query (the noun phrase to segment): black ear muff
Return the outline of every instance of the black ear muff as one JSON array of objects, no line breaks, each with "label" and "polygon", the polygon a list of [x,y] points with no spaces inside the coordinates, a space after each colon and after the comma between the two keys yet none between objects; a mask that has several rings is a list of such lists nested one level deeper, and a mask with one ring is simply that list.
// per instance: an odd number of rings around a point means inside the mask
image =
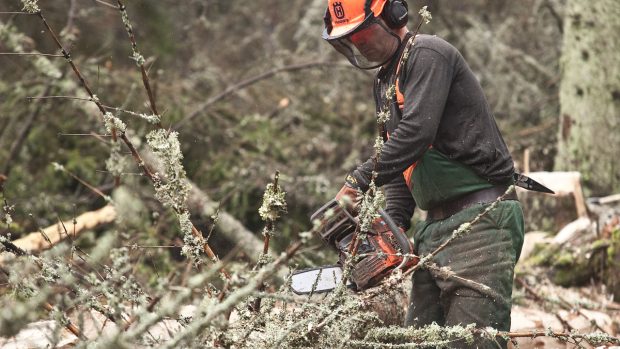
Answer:
[{"label": "black ear muff", "polygon": [[408,6],[405,0],[388,0],[388,2],[386,3],[381,15],[384,20],[388,26],[392,29],[398,29],[403,27],[407,24],[408,20]]}]

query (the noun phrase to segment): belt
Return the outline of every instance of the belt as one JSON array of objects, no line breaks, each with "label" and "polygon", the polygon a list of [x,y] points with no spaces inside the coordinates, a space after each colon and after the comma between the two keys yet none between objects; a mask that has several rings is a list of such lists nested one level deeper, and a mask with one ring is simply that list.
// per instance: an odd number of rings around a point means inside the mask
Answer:
[{"label": "belt", "polygon": [[[464,209],[478,204],[482,204],[494,202],[496,200],[505,193],[508,188],[506,185],[497,185],[490,188],[484,189],[469,193],[435,207],[428,210],[428,219],[433,220],[441,220],[449,217]],[[501,199],[503,200],[514,200],[518,201],[515,191],[513,191]]]}]

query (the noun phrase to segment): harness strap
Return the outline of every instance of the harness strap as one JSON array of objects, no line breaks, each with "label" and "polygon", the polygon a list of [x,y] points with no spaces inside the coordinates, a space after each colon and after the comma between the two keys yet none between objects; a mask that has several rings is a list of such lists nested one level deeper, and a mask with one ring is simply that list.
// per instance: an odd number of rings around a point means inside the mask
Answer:
[{"label": "harness strap", "polygon": [[[402,52],[396,68],[396,72],[395,74],[396,78],[395,85],[395,92],[397,105],[401,112],[404,110],[404,95],[401,91],[399,86],[399,82],[402,62],[407,60],[408,57],[404,57],[404,55],[409,55],[411,46],[413,46],[415,37],[414,35],[411,35],[408,40],[405,47]],[[417,162],[415,162],[404,171],[403,174],[407,187],[411,190],[412,186],[411,179],[413,171],[417,165]],[[389,140],[389,132],[387,135]]]},{"label": "harness strap", "polygon": [[409,57],[403,57],[402,55],[409,54],[409,51],[414,42],[415,36],[412,35],[407,42],[405,47],[398,62],[395,75],[396,75],[395,87],[396,91],[396,99],[398,106],[401,111],[404,109],[404,96],[400,89],[399,84],[401,65],[402,62]]}]

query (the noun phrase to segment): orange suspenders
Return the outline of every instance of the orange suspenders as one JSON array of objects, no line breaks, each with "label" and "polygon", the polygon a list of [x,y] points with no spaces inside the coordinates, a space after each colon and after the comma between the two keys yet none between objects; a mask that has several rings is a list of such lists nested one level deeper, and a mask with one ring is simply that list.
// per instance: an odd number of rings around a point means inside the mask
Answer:
[{"label": "orange suspenders", "polygon": [[[400,71],[402,59],[400,59],[396,71],[396,79],[395,86],[396,100],[401,113],[404,109],[404,96],[400,90],[399,85],[399,81]],[[416,166],[418,162],[415,162],[405,170],[403,174],[406,184],[411,191],[412,188],[411,177],[412,173]],[[389,140],[389,133],[388,138]]]}]

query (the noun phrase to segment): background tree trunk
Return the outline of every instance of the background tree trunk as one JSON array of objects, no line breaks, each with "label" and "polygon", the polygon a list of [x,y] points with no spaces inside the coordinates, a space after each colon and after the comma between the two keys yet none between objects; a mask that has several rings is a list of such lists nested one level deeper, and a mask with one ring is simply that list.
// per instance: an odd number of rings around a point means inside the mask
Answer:
[{"label": "background tree trunk", "polygon": [[620,3],[616,0],[598,0],[592,1],[568,0],[565,14],[564,27],[563,49],[561,61],[563,74],[560,89],[561,118],[559,134],[558,152],[555,165],[557,170],[577,170],[581,172],[585,183],[593,195],[597,195],[620,191],[620,167],[617,156],[620,152],[620,73],[620,38],[617,34],[620,30]]}]

